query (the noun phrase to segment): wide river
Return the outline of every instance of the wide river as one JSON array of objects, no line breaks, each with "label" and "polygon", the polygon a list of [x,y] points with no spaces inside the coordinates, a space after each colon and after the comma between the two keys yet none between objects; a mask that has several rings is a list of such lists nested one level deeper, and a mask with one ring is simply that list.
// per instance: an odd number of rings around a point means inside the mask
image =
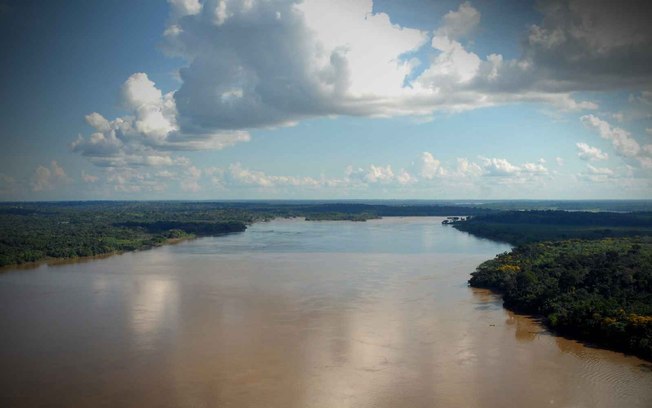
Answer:
[{"label": "wide river", "polygon": [[0,407],[432,407],[652,407],[652,365],[634,357],[589,347],[552,335],[531,319],[505,311],[498,296],[466,286],[469,275],[480,262],[509,249],[506,245],[476,238],[441,224],[441,218],[389,218],[361,223],[282,220],[256,224],[243,233],[195,240],[156,249],[82,262],[0,273]]}]

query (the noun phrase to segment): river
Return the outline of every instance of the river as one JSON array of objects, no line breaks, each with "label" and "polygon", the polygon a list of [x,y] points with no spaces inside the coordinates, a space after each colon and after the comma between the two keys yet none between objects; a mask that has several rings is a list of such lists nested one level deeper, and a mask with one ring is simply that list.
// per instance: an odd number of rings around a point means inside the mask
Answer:
[{"label": "river", "polygon": [[652,364],[634,357],[590,347],[552,335],[533,320],[502,309],[500,298],[487,291],[467,287],[468,274],[481,262],[509,249],[507,245],[477,238],[440,224],[442,217],[418,218],[406,217],[358,222],[307,222],[295,219],[254,224],[244,233],[194,240],[150,250],[87,261],[0,273],[0,407],[64,406],[69,407],[630,407],[652,407]]}]

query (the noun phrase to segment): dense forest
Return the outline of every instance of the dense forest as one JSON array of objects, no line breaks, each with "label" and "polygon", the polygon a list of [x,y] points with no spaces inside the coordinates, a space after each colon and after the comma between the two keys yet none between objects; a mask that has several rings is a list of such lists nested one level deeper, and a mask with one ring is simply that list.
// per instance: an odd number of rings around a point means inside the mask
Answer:
[{"label": "dense forest", "polygon": [[465,221],[453,223],[454,228],[482,237],[505,242],[515,245],[547,240],[561,240],[574,238],[589,239],[596,239],[608,237],[619,237],[652,235],[652,212],[643,212],[621,213],[612,212],[546,211],[531,211],[503,211],[475,216]]},{"label": "dense forest", "polygon": [[611,238],[595,240],[571,240],[533,243],[520,246],[480,265],[469,281],[472,286],[492,289],[503,294],[505,306],[520,312],[542,315],[545,323],[558,332],[620,350],[633,353],[652,360],[652,237],[641,238]]},{"label": "dense forest", "polygon": [[[250,202],[142,202],[95,201],[85,202],[0,203],[0,267],[55,258],[71,258],[134,250],[160,245],[171,240],[243,231],[248,224],[277,217],[301,217],[314,221],[337,220],[360,221],[389,216],[470,216],[470,220],[454,224],[455,228],[480,236],[517,244],[543,239],[592,238],[615,236],[647,235],[652,232],[652,213],[598,213],[555,211],[501,211],[499,205],[509,209],[516,204],[508,202],[485,204],[495,208],[484,208],[468,203],[449,203],[427,204],[412,202],[397,203],[273,202],[254,201]],[[613,206],[638,208],[648,202],[587,203],[586,206]]]},{"label": "dense forest", "polygon": [[360,221],[387,216],[481,215],[493,212],[493,210],[465,206],[441,205],[393,205],[352,203],[228,202],[139,202],[94,201],[90,202],[0,203],[0,266],[12,265],[51,259],[74,258],[141,249],[160,245],[171,240],[244,231],[248,224],[277,217],[304,217],[308,220],[341,220]]},{"label": "dense forest", "polygon": [[74,258],[141,249],[157,246],[169,241],[192,237],[244,231],[247,224],[265,218],[262,214],[255,214],[236,209],[223,209],[171,203],[95,202],[91,203],[47,203],[14,205],[6,204],[0,205],[0,266],[19,264],[50,259]]}]

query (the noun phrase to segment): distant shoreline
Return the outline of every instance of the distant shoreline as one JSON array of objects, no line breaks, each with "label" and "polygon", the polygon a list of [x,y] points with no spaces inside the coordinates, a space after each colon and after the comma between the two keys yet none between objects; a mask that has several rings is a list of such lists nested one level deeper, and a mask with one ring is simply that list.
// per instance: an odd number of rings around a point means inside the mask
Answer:
[{"label": "distant shoreline", "polygon": [[150,250],[166,246],[179,244],[183,242],[190,241],[200,238],[196,236],[186,236],[188,237],[172,238],[168,239],[159,244],[146,246],[136,249],[131,250],[113,251],[94,255],[60,258],[46,258],[41,260],[0,266],[0,274],[20,270],[29,270],[37,268],[43,265],[55,266],[90,262],[92,261],[105,259],[113,256]]}]

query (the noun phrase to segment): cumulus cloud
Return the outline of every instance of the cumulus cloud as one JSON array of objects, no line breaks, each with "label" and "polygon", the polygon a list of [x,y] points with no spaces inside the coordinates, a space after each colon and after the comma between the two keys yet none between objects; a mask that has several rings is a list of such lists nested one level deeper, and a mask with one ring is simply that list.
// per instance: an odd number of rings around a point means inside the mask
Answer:
[{"label": "cumulus cloud", "polygon": [[544,165],[541,159],[537,162],[526,162],[519,165],[514,164],[503,158],[489,158],[480,156],[480,163],[476,165],[481,171],[480,176],[494,180],[499,184],[506,185],[522,185],[526,184],[539,183],[550,176],[550,172]]},{"label": "cumulus cloud", "polygon": [[89,183],[96,183],[99,179],[99,177],[94,175],[89,174],[82,170],[81,173],[81,177],[84,182]]},{"label": "cumulus cloud", "polygon": [[[190,166],[185,169],[183,178],[180,183],[181,191],[196,193],[202,190],[202,186],[200,185],[199,180],[202,175],[202,171],[195,166]],[[162,172],[161,176],[169,176]]]},{"label": "cumulus cloud", "polygon": [[613,126],[607,122],[593,115],[585,115],[580,118],[583,123],[589,128],[597,132],[602,138],[610,141],[616,153],[623,157],[636,160],[641,168],[652,169],[652,149],[647,145],[642,147],[633,137],[630,132],[618,127]]},{"label": "cumulus cloud", "polygon": [[607,122],[593,115],[583,115],[580,119],[585,126],[597,132],[604,139],[609,140],[616,151],[619,154],[626,157],[635,157],[640,151],[640,146],[630,133],[621,128],[612,126]]},{"label": "cumulus cloud", "polygon": [[617,2],[582,0],[549,0],[539,3],[540,10],[543,15],[543,21],[531,27],[525,45],[525,57],[539,73],[546,74],[541,80],[548,82],[545,86],[551,89],[569,90],[586,89],[612,89],[620,87],[639,87],[648,88],[652,81],[652,32],[649,28],[649,23],[652,19],[652,9],[646,1],[640,0]]},{"label": "cumulus cloud", "polygon": [[85,156],[93,163],[101,167],[154,166],[179,164],[179,159],[170,152],[187,150],[221,149],[239,142],[249,141],[249,133],[242,131],[231,131],[214,133],[188,134],[178,131],[176,102],[172,93],[163,94],[145,73],[136,73],[129,77],[122,86],[121,93],[122,104],[130,114],[110,120],[96,112],[86,115],[86,121],[95,131],[88,137],[79,136],[71,145],[72,150]]},{"label": "cumulus cloud", "polygon": [[[441,26],[435,29],[429,43],[428,32],[394,24],[386,13],[373,12],[373,1],[280,0],[267,2],[224,0],[170,0],[171,14],[164,36],[164,49],[171,55],[182,57],[187,63],[178,71],[182,86],[176,91],[163,93],[145,73],[135,73],[125,81],[121,89],[122,105],[128,114],[111,120],[98,113],[90,113],[86,119],[95,130],[90,136],[77,138],[71,148],[101,166],[145,165],[164,162],[174,151],[218,149],[249,140],[247,129],[291,124],[308,117],[346,114],[367,116],[428,115],[437,110],[457,111],[515,101],[535,101],[549,103],[563,109],[592,109],[597,106],[591,101],[576,101],[570,94],[574,89],[549,91],[532,83],[543,74],[533,68],[534,54],[522,60],[505,61],[501,55],[491,54],[484,59],[465,48],[463,43],[480,23],[481,14],[468,1],[444,15]],[[546,11],[544,22],[530,42],[556,46],[559,41],[549,34],[549,25],[560,24]],[[414,52],[429,45],[437,54],[432,61],[419,60]],[[418,65],[426,66],[419,75],[409,80]]]},{"label": "cumulus cloud", "polygon": [[[344,195],[383,191],[403,191],[418,195],[429,193],[444,194],[452,188],[462,188],[465,195],[472,191],[482,191],[484,195],[492,191],[507,192],[511,188],[518,188],[513,194],[521,194],[528,189],[535,191],[558,175],[548,170],[543,159],[515,164],[504,158],[479,158],[477,162],[466,158],[459,158],[449,163],[442,162],[429,152],[423,152],[418,158],[406,167],[395,167],[389,164],[371,164],[364,166],[348,166],[339,174],[321,177],[271,174],[259,168],[253,168],[238,162],[220,167],[208,167],[200,168],[188,162],[176,166],[124,167],[107,167],[104,175],[93,188],[105,191],[107,186],[115,192],[126,194],[165,193],[176,185],[181,192],[209,196],[217,191],[226,195],[255,193],[268,195],[287,194],[291,195],[318,194]],[[589,182],[591,178],[602,179],[609,176],[597,170],[592,173],[586,172],[579,175]],[[87,179],[89,174],[81,173]]]},{"label": "cumulus cloud", "polygon": [[393,184],[406,185],[414,183],[418,181],[415,176],[404,169],[400,169],[397,173],[392,168],[390,164],[385,166],[372,164],[367,168],[348,166],[346,170],[346,179],[335,184],[339,185],[346,184],[352,185],[371,184],[385,184],[383,185]]},{"label": "cumulus cloud", "polygon": [[578,150],[578,157],[583,160],[593,161],[598,160],[608,160],[608,154],[600,150],[599,148],[590,146],[585,143],[576,143]]},{"label": "cumulus cloud", "polygon": [[168,0],[172,10],[172,14],[176,17],[181,17],[196,14],[200,12],[202,8],[202,5],[199,0]]},{"label": "cumulus cloud", "polygon": [[[171,14],[164,36],[164,49],[171,55],[182,57],[187,63],[178,71],[182,87],[173,93],[162,94],[143,73],[134,74],[123,86],[123,99],[134,120],[122,119],[123,125],[143,138],[147,145],[160,150],[222,148],[247,139],[247,133],[231,133],[252,128],[284,125],[311,117],[343,114],[372,116],[427,115],[438,110],[457,111],[511,102],[544,102],[566,110],[596,109],[595,102],[574,100],[572,92],[602,87],[649,84],[652,57],[650,32],[647,28],[649,9],[635,1],[622,5],[601,2],[597,5],[585,0],[548,1],[541,4],[542,22],[531,27],[524,43],[523,58],[508,61],[498,54],[490,54],[483,58],[464,46],[481,22],[481,13],[468,1],[445,14],[439,27],[433,27],[432,33],[392,23],[388,14],[374,11],[373,1],[282,0],[265,2],[225,0],[170,0]],[[110,132],[118,126],[113,121],[93,124],[111,142]],[[414,52],[428,46],[438,54],[430,61],[420,60]],[[425,67],[418,76],[413,75],[417,66]],[[77,150],[86,151],[81,142]]]},{"label": "cumulus cloud", "polygon": [[69,180],[64,170],[57,162],[53,160],[49,167],[41,165],[36,168],[31,181],[31,187],[34,192],[48,191],[52,190],[57,186]]},{"label": "cumulus cloud", "polygon": [[483,170],[477,163],[471,162],[466,158],[457,158],[457,172],[464,177],[475,177],[479,176],[483,174]]},{"label": "cumulus cloud", "polygon": [[467,36],[473,32],[479,24],[481,17],[479,11],[472,6],[467,0],[466,2],[462,3],[457,10],[452,10],[445,14],[442,27],[437,30],[437,34],[453,39],[462,38]]},{"label": "cumulus cloud", "polygon": [[438,176],[444,176],[446,173],[445,169],[442,166],[440,161],[435,158],[430,152],[423,152],[421,159],[421,167],[420,174],[422,178],[430,180]]},{"label": "cumulus cloud", "polygon": [[626,190],[633,190],[643,192],[649,191],[651,185],[650,182],[649,171],[645,169],[645,166],[637,167],[625,165],[614,167],[599,167],[588,164],[584,171],[577,174],[577,179],[588,183],[609,184],[619,189]]},{"label": "cumulus cloud", "polygon": [[369,169],[365,176],[365,180],[371,183],[388,182],[393,180],[395,176],[394,173],[389,165],[385,167],[380,166],[376,166],[372,164]]},{"label": "cumulus cloud", "polygon": [[[193,176],[189,160],[178,155],[180,151],[220,149],[250,140],[250,129],[290,125],[307,118],[339,115],[376,116],[412,115],[429,118],[437,111],[455,112],[513,102],[548,104],[558,109],[579,111],[599,108],[596,102],[576,99],[575,91],[634,88],[636,104],[647,103],[652,82],[652,45],[648,26],[650,8],[634,0],[624,5],[583,0],[547,1],[540,4],[542,20],[524,33],[523,52],[519,59],[507,59],[499,54],[480,55],[471,48],[473,34],[481,24],[482,15],[469,1],[443,15],[440,25],[427,31],[396,24],[387,13],[375,11],[372,0],[346,1],[307,0],[245,1],[227,0],[170,0],[170,17],[163,35],[165,52],[184,61],[179,71],[180,88],[166,94],[144,73],[135,73],[124,82],[120,94],[125,114],[111,120],[94,111],[85,118],[94,131],[72,142],[72,150],[88,158],[93,164],[106,168],[108,178],[127,190],[138,181],[134,169],[174,167],[182,189],[199,192],[203,175]],[[381,165],[352,169],[347,179],[365,183],[396,183],[405,185],[446,176],[507,178],[525,180],[550,174],[543,163],[513,164],[502,158],[481,158],[478,164],[463,158],[447,170],[431,153],[423,153],[417,169],[397,170]],[[584,115],[581,120],[611,142],[619,156],[634,158],[645,168],[652,160],[628,132],[613,126],[593,115]],[[254,186],[321,185],[323,180],[273,176],[236,166],[210,175],[218,183],[238,182]],[[161,170],[141,179],[147,189],[155,190],[161,186]],[[602,157],[588,145],[580,157]]]},{"label": "cumulus cloud", "polygon": [[647,169],[652,169],[652,153],[648,152],[648,156],[641,156],[637,158],[642,168]]},{"label": "cumulus cloud", "polygon": [[511,164],[508,160],[500,158],[486,158],[482,157],[482,166],[484,173],[482,174],[489,176],[501,177],[510,176],[520,173],[521,169],[517,166]]},{"label": "cumulus cloud", "polygon": [[[492,54],[484,58],[468,50],[463,43],[480,23],[481,15],[468,1],[443,16],[441,27],[435,28],[429,44],[427,32],[394,24],[386,13],[374,12],[372,0],[348,1],[307,0],[303,2],[288,0],[267,2],[208,1],[191,13],[173,13],[165,37],[165,48],[170,54],[183,57],[188,64],[180,70],[181,87],[174,95],[178,112],[177,122],[181,131],[190,134],[283,125],[310,117],[342,114],[371,116],[426,115],[438,110],[457,111],[515,101],[551,103],[562,109],[595,109],[597,105],[589,101],[575,101],[569,93],[576,89],[549,90],[542,86],[533,86],[533,80],[541,76],[528,59],[505,61],[501,55]],[[413,52],[429,45],[437,54],[432,61],[418,59]],[[413,78],[416,66],[426,67]]]},{"label": "cumulus cloud", "polygon": [[548,174],[548,169],[541,163],[524,163],[521,168],[521,172],[524,173],[539,175],[543,175]]},{"label": "cumulus cloud", "polygon": [[413,175],[406,170],[404,169],[400,169],[398,173],[395,176],[396,181],[401,185],[406,185],[413,184],[418,182],[418,179]]},{"label": "cumulus cloud", "polygon": [[610,181],[618,177],[613,169],[604,167],[596,167],[592,165],[588,164],[585,172],[578,174],[579,178],[588,181],[599,183]]},{"label": "cumulus cloud", "polygon": [[125,167],[110,167],[105,169],[105,174],[106,180],[109,185],[114,191],[122,193],[161,193],[165,191],[169,188],[169,179],[159,172],[145,171],[141,168]]},{"label": "cumulus cloud", "polygon": [[228,184],[235,185],[246,185],[260,187],[275,187],[282,186],[305,187],[315,187],[321,185],[320,181],[310,177],[279,176],[269,175],[261,171],[248,169],[239,163],[236,163],[229,166],[223,177],[224,181]]},{"label": "cumulus cloud", "polygon": [[314,0],[305,2],[291,1],[262,2],[206,1],[200,13],[171,21],[177,29],[166,35],[166,48],[170,53],[184,57],[189,64],[180,70],[182,86],[175,94],[182,130],[190,133],[282,125],[310,117],[337,114],[378,114],[379,97],[397,96],[404,92],[404,81],[413,69],[413,63],[402,59],[402,55],[421,46],[426,39],[426,33],[392,24],[386,13],[372,13],[372,1],[340,2]]}]

